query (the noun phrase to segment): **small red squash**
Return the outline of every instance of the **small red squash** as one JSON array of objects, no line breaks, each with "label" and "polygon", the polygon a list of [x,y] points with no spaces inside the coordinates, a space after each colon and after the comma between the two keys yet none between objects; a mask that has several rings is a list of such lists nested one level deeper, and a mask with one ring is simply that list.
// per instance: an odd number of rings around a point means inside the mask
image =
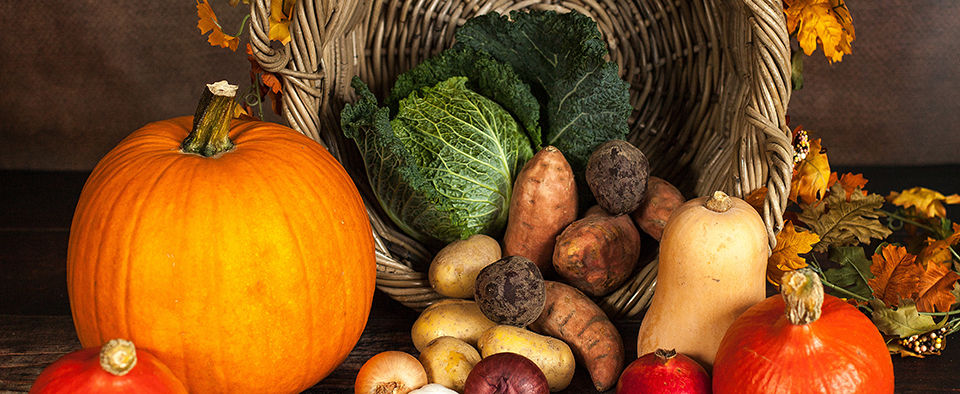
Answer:
[{"label": "small red squash", "polygon": [[174,394],[187,393],[186,389],[167,367],[151,354],[141,349],[136,349],[133,343],[122,339],[115,339],[108,342],[101,348],[87,348],[70,353],[63,356],[43,370],[30,389],[30,394],[102,393],[106,394],[115,393]]},{"label": "small red squash", "polygon": [[732,393],[892,393],[894,389],[894,373],[891,359],[882,336],[868,318],[856,308],[833,296],[825,295],[819,277],[810,268],[787,272],[784,276],[780,295],[770,297],[744,312],[727,331],[720,345],[713,370],[713,390],[715,394]]},{"label": "small red squash", "polygon": [[99,346],[111,338],[124,337],[154,352],[192,392],[300,392],[319,382],[339,365],[355,345],[366,324],[375,288],[376,267],[373,234],[362,198],[344,168],[318,143],[282,125],[264,122],[232,120],[235,86],[224,83],[208,85],[195,118],[183,117],[148,124],[123,140],[99,162],[83,188],[72,224],[67,255],[68,289],[72,313],[79,338],[84,347]]}]

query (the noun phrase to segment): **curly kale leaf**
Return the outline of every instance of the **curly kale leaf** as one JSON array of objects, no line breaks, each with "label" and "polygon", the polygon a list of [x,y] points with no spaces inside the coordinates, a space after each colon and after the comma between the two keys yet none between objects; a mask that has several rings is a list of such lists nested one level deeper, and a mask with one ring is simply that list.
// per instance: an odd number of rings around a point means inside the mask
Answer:
[{"label": "curly kale leaf", "polygon": [[523,80],[531,84],[531,88],[542,104],[540,117],[544,145],[553,145],[562,151],[576,172],[582,172],[591,153],[599,144],[612,139],[624,139],[628,132],[628,117],[632,110],[629,100],[628,84],[619,78],[617,64],[603,60],[607,50],[596,24],[591,18],[576,12],[560,14],[552,11],[538,11],[522,12],[514,11],[509,16],[492,13],[472,18],[455,33],[457,42],[474,49],[488,53],[494,58],[511,66]]}]

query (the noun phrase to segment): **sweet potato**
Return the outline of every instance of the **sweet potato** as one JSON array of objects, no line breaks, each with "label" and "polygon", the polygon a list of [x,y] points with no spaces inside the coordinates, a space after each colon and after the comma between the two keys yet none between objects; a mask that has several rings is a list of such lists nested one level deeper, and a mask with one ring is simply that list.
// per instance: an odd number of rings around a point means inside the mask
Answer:
[{"label": "sweet potato", "polygon": [[569,345],[576,358],[577,363],[586,367],[597,390],[601,392],[608,390],[615,385],[624,366],[625,352],[622,339],[618,331],[601,309],[590,298],[571,286],[553,281],[546,281],[546,306],[540,317],[528,327],[533,331],[559,338]]},{"label": "sweet potato", "polygon": [[595,214],[576,221],[568,226],[558,238],[553,257],[553,266],[558,274],[575,287],[592,296],[599,296],[607,294],[628,279],[637,263],[640,253],[640,234],[628,215],[614,216]]},{"label": "sweet potato", "polygon": [[522,256],[531,260],[545,273],[552,269],[551,260],[557,235],[568,225],[576,219],[578,205],[576,186],[573,171],[561,152],[553,146],[546,146],[525,164],[515,180],[504,238],[504,256]]},{"label": "sweet potato", "polygon": [[639,228],[658,241],[661,239],[666,222],[675,209],[684,203],[685,199],[678,189],[664,179],[652,176],[648,180],[644,199],[639,208],[632,212],[631,216]]}]

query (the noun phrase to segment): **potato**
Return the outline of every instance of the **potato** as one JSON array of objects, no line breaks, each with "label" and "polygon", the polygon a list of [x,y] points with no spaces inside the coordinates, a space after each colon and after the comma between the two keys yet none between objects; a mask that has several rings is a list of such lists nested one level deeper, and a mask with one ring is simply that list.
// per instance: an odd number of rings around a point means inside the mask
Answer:
[{"label": "potato", "polygon": [[444,336],[450,336],[462,340],[471,345],[476,345],[479,338],[484,331],[496,324],[483,315],[475,302],[471,300],[448,299],[437,302],[425,309],[413,324],[411,331],[412,340],[417,350],[422,351],[428,343],[437,338]]},{"label": "potato", "polygon": [[436,383],[459,392],[464,391],[464,384],[473,366],[481,360],[481,356],[475,348],[462,340],[447,336],[434,339],[420,353],[419,360],[425,369],[430,383]]},{"label": "potato", "polygon": [[665,225],[674,210],[685,202],[684,197],[677,188],[662,178],[650,176],[648,181],[644,199],[639,208],[630,214],[639,228],[658,241],[661,239]]},{"label": "potato", "polygon": [[614,216],[594,214],[574,222],[564,230],[558,238],[554,253],[553,263],[556,272],[570,284],[591,296],[602,296],[614,290],[629,278],[639,259],[641,238],[630,217],[626,215]]},{"label": "potato", "polygon": [[476,234],[464,240],[455,241],[447,245],[436,254],[432,261],[428,271],[428,278],[431,285],[436,292],[444,296],[454,298],[473,298],[476,277],[482,268],[501,258],[501,248],[496,240],[486,235]]},{"label": "potato", "polygon": [[562,390],[570,384],[574,374],[576,363],[572,352],[569,346],[561,340],[547,336],[540,335],[522,328],[506,325],[497,325],[485,331],[477,342],[481,354],[484,358],[497,353],[509,352],[519,354],[533,361],[542,371],[546,377],[551,391],[553,392]]},{"label": "potato", "polygon": [[509,256],[495,262],[481,270],[477,277],[475,292],[476,301],[482,313],[491,320],[497,323],[523,327],[534,321],[543,310],[545,299],[544,281],[540,269],[530,260],[521,256]]},{"label": "potato", "polygon": [[553,269],[551,262],[556,236],[577,217],[578,199],[576,184],[572,168],[558,149],[552,146],[546,146],[525,164],[515,180],[509,210],[508,220],[503,241],[504,255],[513,255],[526,257],[535,263],[545,274]]},{"label": "potato", "polygon": [[621,140],[612,140],[604,143],[594,150],[588,160],[586,171],[586,178],[587,184],[600,206],[614,216],[629,213],[637,209],[643,200],[649,172],[649,164],[647,159],[641,151],[628,142]]}]

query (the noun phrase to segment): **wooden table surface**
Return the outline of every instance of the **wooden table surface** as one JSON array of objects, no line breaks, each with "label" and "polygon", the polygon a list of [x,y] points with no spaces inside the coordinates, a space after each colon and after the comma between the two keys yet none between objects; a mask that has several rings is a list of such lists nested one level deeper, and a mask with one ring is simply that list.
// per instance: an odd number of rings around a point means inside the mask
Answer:
[{"label": "wooden table surface", "polygon": [[[26,392],[42,369],[62,355],[79,348],[70,315],[65,282],[65,259],[70,220],[87,172],[45,172],[0,170],[0,253],[0,392]],[[369,321],[360,340],[345,362],[327,378],[306,392],[311,393],[350,393],[358,368],[372,355],[385,350],[400,350],[416,355],[408,330],[418,315],[379,292],[375,296]],[[922,359],[893,357],[897,393],[960,392],[960,344],[958,335],[949,337],[945,354]],[[865,188],[882,194],[915,186],[924,186],[946,193],[960,193],[960,165],[913,168],[893,168],[873,167],[851,169],[862,174],[870,181]],[[634,359],[639,320],[617,322],[625,341],[628,359]],[[574,380],[565,393],[595,393],[585,370],[578,367]],[[957,207],[949,208],[948,217],[958,220]]]}]

